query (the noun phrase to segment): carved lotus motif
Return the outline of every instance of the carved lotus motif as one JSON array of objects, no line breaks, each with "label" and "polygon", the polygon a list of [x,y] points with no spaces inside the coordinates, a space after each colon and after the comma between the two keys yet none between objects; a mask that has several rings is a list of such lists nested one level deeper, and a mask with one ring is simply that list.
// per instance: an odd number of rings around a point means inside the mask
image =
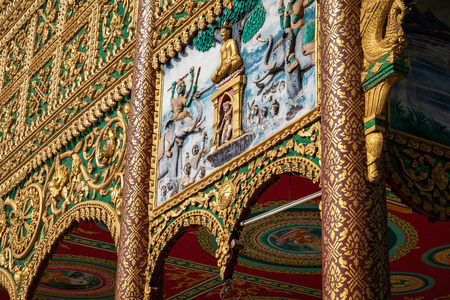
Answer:
[{"label": "carved lotus motif", "polygon": [[58,166],[49,185],[49,190],[52,196],[53,197],[57,199],[61,199],[63,187],[68,183],[70,175],[70,172],[68,167],[64,165],[59,165],[61,166]]},{"label": "carved lotus motif", "polygon": [[440,163],[436,165],[436,166],[432,171],[431,177],[436,184],[440,190],[445,190],[447,187],[449,183],[448,175],[447,174],[442,164]]}]

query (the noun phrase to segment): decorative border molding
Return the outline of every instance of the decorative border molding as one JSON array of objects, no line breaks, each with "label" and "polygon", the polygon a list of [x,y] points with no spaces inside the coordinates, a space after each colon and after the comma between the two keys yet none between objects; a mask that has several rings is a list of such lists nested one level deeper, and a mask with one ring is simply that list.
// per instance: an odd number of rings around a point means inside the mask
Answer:
[{"label": "decorative border molding", "polygon": [[[217,173],[216,182],[205,192],[199,192],[186,200],[166,213],[155,214],[151,215],[149,256],[148,260],[148,275],[146,287],[147,294],[158,284],[159,272],[165,258],[168,254],[174,243],[185,231],[191,225],[198,225],[205,226],[210,233],[214,235],[219,246],[215,254],[222,278],[226,279],[232,273],[233,262],[237,257],[237,252],[230,247],[231,238],[238,238],[241,226],[240,222],[250,212],[252,204],[263,189],[272,182],[274,178],[281,174],[297,174],[309,178],[316,183],[320,182],[321,173],[320,166],[310,159],[320,157],[320,149],[316,146],[321,144],[316,134],[320,131],[320,123],[316,123],[307,130],[302,130],[299,136],[304,136],[310,143],[300,144],[293,138],[275,149],[265,151],[262,156],[253,159],[246,164],[247,172],[228,172],[227,174]],[[222,195],[223,186],[232,184],[230,199],[236,200],[225,207],[219,202]],[[312,150],[307,154],[303,151],[305,147]],[[294,150],[295,154],[288,150]]]},{"label": "decorative border molding", "polygon": [[17,298],[17,288],[13,278],[11,274],[4,269],[0,267],[0,286],[4,288],[8,293],[10,297],[10,300],[16,300]]}]

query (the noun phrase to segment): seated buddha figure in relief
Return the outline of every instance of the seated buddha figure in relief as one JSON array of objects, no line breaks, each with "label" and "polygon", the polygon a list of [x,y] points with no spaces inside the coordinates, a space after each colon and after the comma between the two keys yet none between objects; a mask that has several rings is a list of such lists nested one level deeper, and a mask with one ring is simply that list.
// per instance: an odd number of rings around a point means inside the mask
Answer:
[{"label": "seated buddha figure in relief", "polygon": [[240,68],[243,65],[243,61],[240,55],[238,46],[237,41],[231,38],[232,29],[230,25],[225,22],[220,32],[221,37],[224,42],[220,50],[220,63],[218,69],[214,73],[211,79],[212,83],[218,83],[226,77],[230,75]]}]

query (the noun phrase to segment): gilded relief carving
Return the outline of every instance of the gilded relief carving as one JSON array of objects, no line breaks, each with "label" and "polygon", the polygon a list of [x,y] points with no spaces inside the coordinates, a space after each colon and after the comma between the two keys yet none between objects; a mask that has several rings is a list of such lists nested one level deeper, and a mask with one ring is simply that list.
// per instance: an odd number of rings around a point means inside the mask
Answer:
[{"label": "gilded relief carving", "polygon": [[[7,104],[2,107],[0,114],[1,118],[0,123],[0,131],[1,135],[0,144],[0,159],[3,158],[6,153],[10,151],[13,146],[14,142],[14,137],[16,130],[16,126],[15,126],[17,118],[19,107],[19,97],[20,93],[17,93]],[[2,168],[4,172],[7,171],[5,168]],[[1,177],[4,173],[2,171]]]},{"label": "gilded relief carving", "polygon": [[104,61],[108,61],[126,46],[126,42],[134,35],[135,21],[134,1],[128,0],[115,0],[109,2],[102,7],[101,18],[102,25],[101,28],[101,50],[106,56],[100,58],[100,64],[103,64]]},{"label": "gilded relief carving", "polygon": [[380,172],[380,160],[382,152],[386,117],[385,111],[389,93],[394,85],[407,75],[409,68],[409,60],[402,55],[406,48],[404,32],[401,26],[404,16],[409,11],[404,1],[396,0],[379,1],[367,0],[362,2],[361,15],[361,33],[364,56],[364,66],[365,70],[362,74],[362,80],[365,93],[366,105],[364,122],[365,122],[367,156],[368,174],[369,182],[378,183],[381,177]]},{"label": "gilded relief carving", "polygon": [[36,32],[37,34],[35,43],[34,48],[34,52],[37,52],[42,49],[45,44],[50,40],[50,38],[56,34],[57,28],[56,28],[59,11],[59,0],[47,0],[42,8],[37,11],[38,15],[38,23]]},{"label": "gilded relief carving", "polygon": [[61,80],[61,85],[62,89],[60,94],[61,96],[67,91],[73,92],[75,88],[83,79],[87,75],[85,70],[87,58],[88,46],[88,39],[87,26],[80,30],[74,39],[70,42],[66,44],[62,62],[63,66]]},{"label": "gilded relief carving", "polygon": [[45,67],[39,71],[31,81],[31,92],[29,102],[27,115],[29,119],[29,124],[32,126],[36,124],[36,120],[41,118],[41,116],[45,118],[46,111],[45,107],[46,107],[52,102],[49,95],[50,93],[52,66],[53,61],[52,60],[47,63]]},{"label": "gilded relief carving", "polygon": [[204,177],[214,173],[216,169],[260,143],[278,130],[304,115],[316,106],[315,83],[315,22],[316,4],[313,0],[306,3],[295,1],[284,7],[283,1],[277,2],[282,10],[268,10],[275,5],[272,1],[253,1],[244,2],[234,1],[229,9],[222,1],[212,1],[202,4],[190,15],[186,10],[193,9],[194,3],[179,2],[156,22],[156,35],[162,36],[156,44],[153,63],[154,68],[161,68],[162,75],[159,90],[160,109],[155,117],[158,121],[157,162],[154,179],[157,184],[157,194],[154,205],[158,205],[170,199],[181,191],[188,188]]},{"label": "gilded relief carving", "polygon": [[[131,70],[133,66],[135,16],[135,0],[105,2],[93,0],[56,1],[50,0],[20,1],[0,12],[0,35],[1,54],[0,77],[0,98],[4,99],[0,108],[0,223],[5,225],[0,233],[0,284],[7,289],[13,299],[26,299],[35,276],[48,254],[67,230],[81,220],[101,220],[105,222],[118,243],[118,220],[121,208],[126,142],[126,116],[129,112],[129,107],[126,103],[131,90]],[[102,17],[103,7],[110,4],[112,8]],[[110,49],[108,55],[102,51],[103,47]],[[108,40],[103,44],[103,31]],[[71,141],[76,145],[70,150]],[[112,110],[106,118],[105,113]],[[37,236],[41,241],[36,243]]]},{"label": "gilded relief carving", "polygon": [[[315,182],[320,182],[320,123],[316,122],[308,128],[295,127],[295,138],[285,135],[287,141],[275,147],[276,143],[266,145],[256,158],[248,160],[243,160],[240,165],[236,165],[219,172],[214,176],[205,178],[205,181],[195,185],[195,189],[191,189],[175,202],[171,201],[165,206],[150,211],[151,245],[148,260],[148,268],[149,276],[146,287],[147,295],[156,283],[164,257],[168,254],[171,241],[183,233],[183,229],[191,225],[198,225],[205,226],[211,234],[215,236],[219,248],[215,253],[222,278],[230,275],[229,263],[232,252],[230,245],[231,237],[237,225],[251,206],[255,198],[255,190],[271,180],[276,175],[286,173],[300,174],[309,178]],[[223,224],[214,220],[223,220]]]},{"label": "gilded relief carving", "polygon": [[[64,230],[54,230],[62,218],[74,215],[71,222],[86,218],[75,213],[76,207],[95,202],[89,200],[110,195],[109,200],[99,203],[108,209],[113,211],[112,204],[120,211],[121,205],[122,185],[125,160],[127,133],[127,125],[126,116],[122,113],[122,109],[128,113],[129,109],[120,106],[115,117],[106,117],[106,123],[103,128],[96,128],[77,144],[74,149],[60,153],[51,166],[45,165],[38,169],[15,195],[0,199],[0,222],[7,226],[1,228],[0,266],[8,268],[9,272],[14,272],[16,284],[23,283],[24,280],[31,284],[30,275],[37,270],[36,262],[41,262],[47,252],[38,252],[44,241],[50,239],[57,240],[57,235],[63,234]],[[109,227],[118,226],[118,213],[114,212],[113,217],[99,210],[95,209],[88,217],[106,221]],[[18,260],[23,260],[33,249],[37,249],[26,262],[24,266],[18,264]],[[21,292],[18,299],[25,299],[25,292]],[[10,207],[10,212],[6,215],[6,207]],[[49,244],[44,247],[54,247],[55,245]],[[40,235],[40,242],[35,242]],[[118,233],[112,232],[113,236]]]},{"label": "gilded relief carving", "polygon": [[450,219],[450,187],[449,183],[450,173],[450,150],[428,142],[414,138],[410,136],[393,131],[388,133],[387,140],[386,166],[387,170],[387,180],[395,192],[401,195],[403,201],[433,221],[438,220],[445,221]]},{"label": "gilded relief carving", "polygon": [[27,32],[29,24],[30,23],[26,23],[13,39],[10,40],[7,44],[6,56],[5,65],[5,72],[4,85],[7,85],[10,81],[15,79],[18,74],[25,66],[26,55],[27,49]]},{"label": "gilded relief carving", "polygon": [[73,18],[83,6],[86,2],[87,4],[87,0],[68,0],[68,12],[67,14],[69,18]]},{"label": "gilded relief carving", "polygon": [[4,202],[4,206],[10,206],[12,209],[9,215],[11,226],[11,239],[9,242],[14,257],[18,259],[22,259],[26,257],[34,246],[34,244],[38,236],[44,207],[42,187],[38,184],[29,184],[25,189],[19,190],[14,200],[8,197]]}]

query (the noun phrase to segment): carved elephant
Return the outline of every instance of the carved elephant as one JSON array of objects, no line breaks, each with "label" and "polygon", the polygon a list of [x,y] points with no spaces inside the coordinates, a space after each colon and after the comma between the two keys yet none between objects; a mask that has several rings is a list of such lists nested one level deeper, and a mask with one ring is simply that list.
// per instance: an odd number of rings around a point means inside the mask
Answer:
[{"label": "carved elephant", "polygon": [[194,102],[198,110],[198,115],[195,119],[189,115],[184,118],[176,120],[171,118],[165,125],[165,129],[160,138],[158,149],[158,180],[168,175],[170,179],[174,179],[179,178],[182,174],[182,148],[186,137],[199,129],[202,123],[203,107],[202,103],[196,98],[194,98]]},{"label": "carved elephant", "polygon": [[[297,101],[301,95],[302,86],[302,74],[313,65],[312,54],[304,55],[303,52],[303,28],[298,32],[297,36],[294,35],[292,29],[289,28],[285,30],[284,29],[282,38],[274,46],[274,38],[271,34],[266,39],[262,39],[258,34],[257,40],[266,44],[267,46],[262,63],[263,74],[255,83],[260,89],[264,88],[266,84],[272,80],[274,75],[281,71],[285,71],[286,89],[288,100]],[[298,61],[299,65],[294,70],[288,71],[291,64],[289,57],[292,48],[294,49],[295,57]]]}]

